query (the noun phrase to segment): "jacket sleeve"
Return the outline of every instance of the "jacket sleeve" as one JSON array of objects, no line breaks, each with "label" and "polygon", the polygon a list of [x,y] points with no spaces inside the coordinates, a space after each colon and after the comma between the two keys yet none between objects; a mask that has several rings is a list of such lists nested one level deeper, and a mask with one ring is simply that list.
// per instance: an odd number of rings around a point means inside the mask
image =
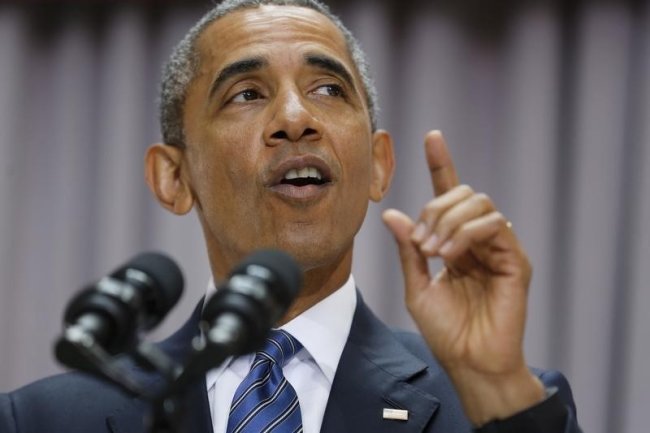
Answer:
[{"label": "jacket sleeve", "polygon": [[514,433],[518,432],[537,433],[581,433],[582,431],[577,423],[576,410],[570,387],[565,377],[557,371],[546,371],[539,376],[547,388],[547,397],[544,401],[524,411],[505,419],[491,422],[475,430],[475,433]]}]

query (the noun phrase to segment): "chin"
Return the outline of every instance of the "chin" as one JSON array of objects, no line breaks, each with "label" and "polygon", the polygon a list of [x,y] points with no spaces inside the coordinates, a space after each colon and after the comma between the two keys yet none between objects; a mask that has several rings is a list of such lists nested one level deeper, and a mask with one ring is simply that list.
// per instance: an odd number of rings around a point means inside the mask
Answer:
[{"label": "chin", "polygon": [[333,239],[317,240],[312,237],[300,242],[293,242],[281,243],[278,247],[292,256],[298,263],[304,272],[318,268],[329,267],[338,267],[348,256],[351,257],[352,247],[352,242],[344,243],[336,243]]}]

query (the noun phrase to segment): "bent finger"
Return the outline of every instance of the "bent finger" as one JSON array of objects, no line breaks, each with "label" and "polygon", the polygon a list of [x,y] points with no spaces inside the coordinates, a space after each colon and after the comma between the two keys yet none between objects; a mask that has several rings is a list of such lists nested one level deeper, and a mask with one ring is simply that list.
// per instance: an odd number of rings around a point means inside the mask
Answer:
[{"label": "bent finger", "polygon": [[422,210],[411,239],[416,243],[420,243],[430,236],[440,217],[451,208],[474,194],[473,189],[466,185],[461,185],[456,187],[439,197],[437,197],[427,203]]},{"label": "bent finger", "polygon": [[462,201],[449,208],[439,219],[432,232],[431,236],[419,245],[424,255],[431,256],[437,253],[439,247],[443,245],[452,237],[462,232],[462,228],[467,227],[472,227],[471,223],[485,215],[494,211],[495,207],[490,198],[484,194],[473,194]]},{"label": "bent finger", "polygon": [[385,224],[394,237],[398,247],[398,251],[402,268],[407,296],[417,290],[426,287],[430,278],[426,257],[421,255],[417,246],[411,240],[411,236],[414,224],[408,216],[397,210],[393,209],[389,209],[382,214],[382,218]]},{"label": "bent finger", "polygon": [[500,212],[494,211],[463,224],[438,250],[438,254],[446,260],[452,262],[457,258],[468,252],[469,249],[480,244],[487,246],[489,250],[486,255],[488,256],[492,254],[509,250],[514,251],[520,250],[518,241],[510,228],[507,220]]}]

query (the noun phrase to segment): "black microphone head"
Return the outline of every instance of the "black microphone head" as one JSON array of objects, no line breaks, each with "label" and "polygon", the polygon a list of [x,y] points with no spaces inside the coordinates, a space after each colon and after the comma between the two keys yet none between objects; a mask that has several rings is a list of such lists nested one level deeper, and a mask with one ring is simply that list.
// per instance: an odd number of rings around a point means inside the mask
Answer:
[{"label": "black microphone head", "polygon": [[270,287],[274,298],[286,309],[297,295],[302,285],[303,273],[295,260],[288,254],[282,251],[278,250],[267,249],[254,252],[236,266],[231,272],[231,276],[238,274],[251,275],[266,280]]},{"label": "black microphone head", "polygon": [[183,276],[175,262],[165,255],[158,253],[144,253],[135,257],[119,268],[75,296],[67,306],[64,316],[66,327],[64,335],[56,344],[56,357],[65,365],[86,370],[90,370],[96,361],[88,357],[88,346],[92,349],[97,346],[111,355],[130,350],[137,344],[139,331],[151,329],[159,323],[180,298],[183,288]]},{"label": "black microphone head", "polygon": [[184,280],[182,272],[174,260],[161,253],[153,252],[148,252],[137,255],[111,274],[111,277],[124,281],[129,281],[144,287],[144,292],[146,297],[144,301],[146,313],[152,320],[151,327],[158,323],[172,308],[179,300],[183,292]]},{"label": "black microphone head", "polygon": [[[206,301],[202,317],[202,323],[212,343],[223,345],[220,349],[231,355],[238,355],[256,350],[262,345],[269,330],[285,313],[300,290],[302,283],[302,271],[294,260],[286,253],[275,250],[260,250],[250,255],[234,268],[228,280],[218,288],[211,298]],[[216,336],[211,336],[213,330]]]}]

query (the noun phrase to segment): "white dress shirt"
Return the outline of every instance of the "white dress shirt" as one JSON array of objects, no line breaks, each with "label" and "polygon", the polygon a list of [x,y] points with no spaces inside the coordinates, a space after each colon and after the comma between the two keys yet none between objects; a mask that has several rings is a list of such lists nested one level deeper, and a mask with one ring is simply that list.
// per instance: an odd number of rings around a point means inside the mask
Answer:
[{"label": "white dress shirt", "polygon": [[[280,328],[286,330],[302,344],[303,348],[284,366],[283,371],[288,382],[294,387],[299,399],[304,433],[319,433],[334,376],[348,336],[357,302],[354,279],[351,275],[347,282],[338,290]],[[219,367],[208,372],[206,376],[206,380],[214,433],[225,433],[231,403],[236,390],[247,374],[254,358],[254,353],[236,358],[229,358]],[[207,299],[215,289],[212,280],[208,288]]]}]

